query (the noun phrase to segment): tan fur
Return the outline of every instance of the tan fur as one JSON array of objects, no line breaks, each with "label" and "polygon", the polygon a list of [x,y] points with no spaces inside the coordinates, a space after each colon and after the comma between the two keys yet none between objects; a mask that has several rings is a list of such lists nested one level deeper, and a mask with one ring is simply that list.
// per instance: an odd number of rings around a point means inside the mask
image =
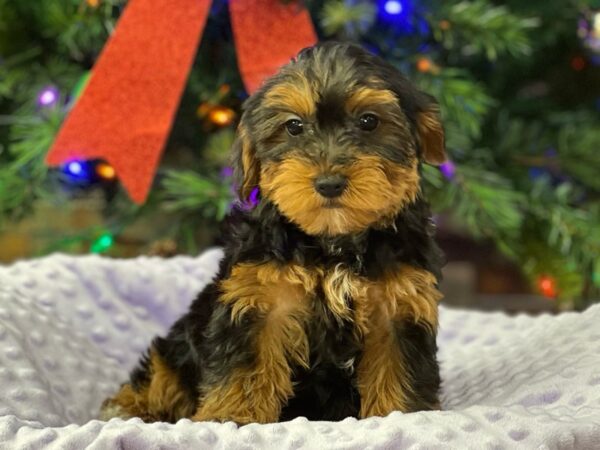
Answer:
[{"label": "tan fur", "polygon": [[445,149],[444,136],[444,131],[439,116],[439,111],[435,110],[428,111],[419,113],[417,117],[417,127],[421,142],[424,160],[431,164],[438,165],[443,163],[447,158]]},{"label": "tan fur", "polygon": [[315,114],[316,106],[316,99],[315,92],[308,79],[303,74],[297,73],[294,77],[294,81],[281,83],[275,86],[267,92],[263,105],[266,107],[293,113],[303,118],[311,117]]},{"label": "tan fur", "polygon": [[395,410],[408,412],[407,398],[411,391],[412,384],[402,354],[398,348],[393,331],[393,323],[403,320],[413,320],[429,327],[432,333],[437,332],[438,316],[437,304],[441,296],[435,285],[437,281],[432,274],[425,270],[403,265],[400,269],[388,274],[380,280],[369,281],[365,296],[355,298],[356,314],[356,325],[364,337],[363,356],[358,367],[358,385],[361,398],[361,417],[384,416]]},{"label": "tan fur", "polygon": [[384,315],[379,317],[373,316],[369,331],[364,340],[363,355],[358,366],[357,374],[358,380],[358,385],[361,401],[360,418],[375,416],[386,416],[394,411],[408,412],[408,395],[412,393],[411,382],[407,375],[406,367],[403,356],[395,342],[395,338],[391,323]]},{"label": "tan fur", "polygon": [[380,221],[385,221],[398,212],[407,204],[414,201],[419,191],[419,179],[416,160],[408,167],[390,162],[380,157],[369,155],[359,157],[348,167],[329,169],[334,172],[346,175],[349,180],[348,187],[339,199],[340,208],[325,208],[326,201],[314,189],[313,180],[324,170],[320,165],[298,157],[290,157],[279,163],[266,164],[261,171],[260,183],[262,195],[273,201],[283,213],[307,233],[313,235],[337,235],[358,232]]},{"label": "tan fur", "polygon": [[436,332],[438,324],[438,303],[442,295],[436,287],[436,277],[428,271],[403,264],[400,269],[387,274],[383,279],[369,283],[365,300],[367,304],[362,306],[360,312],[367,315],[361,318],[366,325],[358,325],[368,327],[369,315],[374,307],[382,311],[379,312],[391,320],[402,318],[411,318],[416,322],[420,322],[430,327],[432,332]]},{"label": "tan fur", "polygon": [[177,375],[167,367],[155,351],[151,349],[150,356],[150,367],[149,374],[151,382],[139,390],[135,391],[130,384],[124,384],[115,396],[104,403],[100,415],[106,420],[116,413],[120,418],[139,417],[146,421],[156,421],[165,420],[173,423],[181,418],[188,417],[192,414],[195,408],[195,404],[189,401],[186,393],[181,389]]},{"label": "tan fur", "polygon": [[352,320],[351,313],[351,309],[349,308],[348,299],[358,298],[364,296],[366,285],[364,281],[350,270],[339,264],[333,270],[325,275],[322,284],[323,291],[326,297],[327,304],[330,310],[338,320],[348,319]]},{"label": "tan fur", "polygon": [[371,105],[386,104],[395,104],[399,101],[392,91],[384,89],[376,89],[368,87],[361,87],[352,93],[350,97],[347,99],[345,104],[347,112],[351,114],[360,109],[368,109]]},{"label": "tan fur", "polygon": [[308,368],[308,342],[304,327],[310,315],[310,304],[307,300],[316,285],[316,278],[304,268],[292,265],[281,267],[273,263],[260,265],[243,263],[234,267],[230,277],[221,283],[222,294],[220,301],[232,304],[232,320],[240,320],[243,315],[252,310],[265,314],[264,327],[259,331],[256,343],[257,357],[254,365],[247,369],[237,369],[225,384],[215,387],[202,398],[193,420],[233,420],[239,423],[257,422],[262,423],[274,422],[278,419],[282,406],[293,393],[289,360]]}]

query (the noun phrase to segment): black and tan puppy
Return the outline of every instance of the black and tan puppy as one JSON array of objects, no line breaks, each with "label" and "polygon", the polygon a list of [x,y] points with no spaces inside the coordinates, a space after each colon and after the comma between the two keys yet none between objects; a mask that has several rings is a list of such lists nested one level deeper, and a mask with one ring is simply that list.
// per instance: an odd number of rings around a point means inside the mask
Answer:
[{"label": "black and tan puppy", "polygon": [[147,421],[206,420],[266,423],[300,416],[321,420],[339,420],[348,416],[365,417],[438,408],[439,371],[436,356],[437,305],[440,295],[436,287],[441,267],[441,254],[434,241],[429,208],[420,191],[420,163],[441,163],[445,157],[443,132],[436,103],[388,64],[354,45],[326,43],[303,51],[246,102],[233,154],[240,196],[245,199],[255,187],[260,187],[261,203],[252,210],[234,209],[226,222],[225,255],[216,278],[193,303],[189,312],[176,322],[166,337],[157,337],[126,385],[103,405],[102,418],[138,416]]}]

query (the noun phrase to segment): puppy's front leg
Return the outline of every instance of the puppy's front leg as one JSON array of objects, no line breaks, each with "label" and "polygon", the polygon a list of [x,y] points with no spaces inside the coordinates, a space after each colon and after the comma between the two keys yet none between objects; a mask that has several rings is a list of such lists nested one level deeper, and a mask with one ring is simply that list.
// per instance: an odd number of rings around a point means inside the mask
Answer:
[{"label": "puppy's front leg", "polygon": [[360,417],[385,416],[394,411],[409,412],[423,410],[439,409],[438,391],[440,382],[438,365],[436,357],[437,303],[441,296],[435,285],[435,277],[425,270],[404,266],[399,270],[373,283],[366,297],[358,306],[359,325],[363,331],[364,339],[363,355],[358,368],[358,381],[361,400]]},{"label": "puppy's front leg", "polygon": [[308,292],[312,291],[310,278],[307,271],[296,266],[280,266],[274,263],[253,264],[244,263],[234,266],[229,277],[222,282],[219,304],[207,331],[206,342],[208,353],[206,357],[199,406],[192,420],[231,420],[241,424],[253,422],[265,423],[277,421],[282,407],[293,392],[290,362],[306,366],[308,359],[308,344],[304,326],[309,313]]}]

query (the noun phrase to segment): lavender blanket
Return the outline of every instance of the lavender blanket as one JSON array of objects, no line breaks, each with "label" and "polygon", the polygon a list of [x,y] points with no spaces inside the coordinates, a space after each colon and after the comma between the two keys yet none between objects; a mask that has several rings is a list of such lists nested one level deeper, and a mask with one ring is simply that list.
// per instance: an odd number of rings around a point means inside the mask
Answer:
[{"label": "lavender blanket", "polygon": [[340,422],[313,422],[300,418],[286,423],[238,427],[232,423],[195,423],[184,419],[173,425],[164,423],[146,424],[137,419],[102,422],[95,419],[102,400],[116,390],[154,334],[164,332],[214,274],[222,252],[213,249],[196,258],[114,260],[95,256],[75,257],[57,255],[0,268],[0,449],[121,449],[212,448],[216,449],[293,448],[326,449],[519,449],[600,449],[600,305],[579,314],[573,313],[535,318],[441,309],[439,343],[443,385],[442,403],[445,411],[408,414],[394,413],[387,417],[358,420],[350,418]]}]

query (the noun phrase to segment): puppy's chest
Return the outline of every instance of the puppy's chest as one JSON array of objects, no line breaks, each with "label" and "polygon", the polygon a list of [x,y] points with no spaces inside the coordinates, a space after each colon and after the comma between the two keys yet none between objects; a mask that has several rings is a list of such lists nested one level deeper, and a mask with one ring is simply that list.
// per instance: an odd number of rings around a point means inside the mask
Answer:
[{"label": "puppy's chest", "polygon": [[362,334],[368,325],[365,320],[360,318],[368,300],[369,285],[373,283],[357,274],[349,268],[342,265],[338,265],[328,269],[320,269],[315,271],[315,289],[307,292],[304,300],[308,305],[309,311],[306,329],[310,352],[310,365],[312,370],[325,366],[330,366],[350,374],[354,371],[354,367],[362,347]]},{"label": "puppy's chest", "polygon": [[335,316],[327,305],[327,300],[320,296],[316,296],[312,299],[313,303],[309,319],[306,325],[306,331],[309,348],[309,370],[313,371],[328,367],[337,371],[344,372],[348,375],[352,375],[358,362],[362,346],[362,337],[357,328],[352,311],[343,319]]},{"label": "puppy's chest", "polygon": [[377,280],[370,280],[343,264],[338,264],[332,267],[300,268],[311,280],[304,288],[303,298],[301,301],[305,303],[309,309],[311,321],[332,328],[334,323],[338,325],[346,323],[353,325],[356,321],[356,317],[369,301],[369,293],[378,284]]}]

